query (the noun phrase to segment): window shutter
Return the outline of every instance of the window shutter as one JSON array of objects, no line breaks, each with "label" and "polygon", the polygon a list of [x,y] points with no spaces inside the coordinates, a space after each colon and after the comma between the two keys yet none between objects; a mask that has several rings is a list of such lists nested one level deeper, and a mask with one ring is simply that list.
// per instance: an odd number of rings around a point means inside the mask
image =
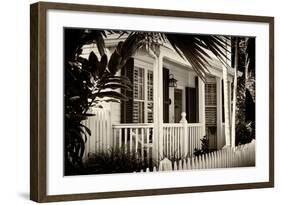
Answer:
[{"label": "window shutter", "polygon": [[133,77],[133,84],[134,82],[133,89],[133,123],[144,123],[145,121],[145,110],[144,106],[145,94],[145,83],[144,85],[145,77],[145,72],[144,68],[134,66]]},{"label": "window shutter", "polygon": [[224,123],[225,122],[225,118],[224,109],[225,111],[224,106],[224,80],[221,80],[221,84],[222,92],[221,90],[222,96],[222,122]]},{"label": "window shutter", "polygon": [[198,84],[198,77],[195,77],[195,88],[187,87],[186,88],[186,118],[189,123],[198,123],[199,121],[199,104],[198,106],[199,101]]},{"label": "window shutter", "polygon": [[206,125],[209,126],[216,126],[217,120],[217,109],[216,84],[215,82],[207,82],[205,85],[205,105]]},{"label": "window shutter", "polygon": [[169,106],[170,102],[169,97],[169,69],[163,68],[163,122],[165,123],[169,123]]},{"label": "window shutter", "polygon": [[[127,96],[128,100],[129,101],[121,101],[121,123],[132,123],[133,121],[133,91],[129,91],[127,90],[121,89],[121,93]],[[133,79],[134,63],[134,59],[132,58],[130,58],[124,66],[121,71],[121,75],[124,76],[126,76],[131,82],[133,86]]]},{"label": "window shutter", "polygon": [[195,89],[196,95],[195,99],[196,99],[195,107],[196,105],[195,110],[196,110],[195,117],[196,115],[195,123],[199,123],[199,87],[198,83],[199,85],[198,80],[199,82],[197,75],[195,78]]}]

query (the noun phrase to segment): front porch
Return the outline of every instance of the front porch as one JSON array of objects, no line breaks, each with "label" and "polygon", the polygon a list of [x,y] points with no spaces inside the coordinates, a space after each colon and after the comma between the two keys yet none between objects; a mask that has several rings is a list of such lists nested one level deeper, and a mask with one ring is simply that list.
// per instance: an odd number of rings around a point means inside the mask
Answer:
[{"label": "front porch", "polygon": [[[195,148],[201,149],[201,140],[204,136],[208,137],[210,144],[210,150],[216,150],[222,148],[225,144],[223,122],[223,112],[222,71],[220,68],[221,64],[215,64],[210,70],[211,75],[204,82],[198,77],[189,64],[168,48],[161,47],[159,57],[151,53],[139,52],[131,59],[126,67],[126,72],[120,72],[119,75],[124,75],[130,79],[133,83],[133,91],[129,92],[120,90],[120,92],[127,96],[129,101],[118,103],[110,103],[104,104],[102,109],[98,108],[92,108],[92,113],[96,115],[90,118],[85,122],[92,132],[86,144],[84,158],[86,158],[90,153],[103,152],[113,149],[123,149],[127,153],[132,153],[137,154],[139,158],[148,163],[157,162],[166,157],[170,159],[177,159],[192,156]],[[178,81],[176,86],[169,86],[169,79],[172,77]]]}]

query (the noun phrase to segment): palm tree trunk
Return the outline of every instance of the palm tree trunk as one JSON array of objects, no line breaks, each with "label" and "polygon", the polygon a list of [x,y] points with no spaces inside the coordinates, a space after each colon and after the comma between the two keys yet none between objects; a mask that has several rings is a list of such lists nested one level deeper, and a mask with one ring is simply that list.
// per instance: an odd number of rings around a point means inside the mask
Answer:
[{"label": "palm tree trunk", "polygon": [[235,131],[236,113],[236,107],[237,89],[237,79],[238,55],[238,38],[236,38],[235,45],[235,59],[234,74],[234,78],[233,93],[233,97],[232,112],[231,129],[231,146],[234,147],[235,147]]}]

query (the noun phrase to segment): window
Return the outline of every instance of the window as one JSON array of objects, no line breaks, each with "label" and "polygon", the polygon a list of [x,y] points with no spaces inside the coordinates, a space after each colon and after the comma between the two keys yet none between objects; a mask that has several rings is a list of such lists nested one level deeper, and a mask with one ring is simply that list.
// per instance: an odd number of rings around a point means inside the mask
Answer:
[{"label": "window", "polygon": [[153,121],[153,72],[149,70],[147,72],[147,110],[146,108],[147,112],[147,121],[148,123],[152,123]]},{"label": "window", "polygon": [[217,102],[216,95],[216,84],[214,83],[206,83],[205,90],[206,93],[205,98],[206,105],[211,106],[216,106],[216,100]]},{"label": "window", "polygon": [[152,123],[153,121],[153,72],[150,70],[143,68],[134,66],[133,83],[133,123],[146,123],[144,122]]},{"label": "window", "polygon": [[207,81],[205,85],[205,106],[206,124],[208,126],[216,126],[217,116],[217,101],[216,90],[216,86],[215,79],[211,78],[209,79],[207,79]]}]

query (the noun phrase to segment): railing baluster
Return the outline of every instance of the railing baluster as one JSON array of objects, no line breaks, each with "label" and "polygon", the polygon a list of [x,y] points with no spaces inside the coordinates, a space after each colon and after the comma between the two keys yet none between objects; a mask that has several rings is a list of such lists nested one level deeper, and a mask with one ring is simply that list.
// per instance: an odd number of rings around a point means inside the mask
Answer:
[{"label": "railing baluster", "polygon": [[119,129],[119,148],[121,148],[122,144],[122,129]]},{"label": "railing baluster", "polygon": [[193,143],[192,150],[190,150],[191,152],[192,154],[195,147],[197,145],[195,144],[196,142],[195,134],[194,127],[192,127],[192,136],[193,140],[192,138]]},{"label": "railing baluster", "polygon": [[[96,130],[95,145],[95,151],[96,149],[98,153],[99,152],[99,148],[98,143],[99,139],[98,138],[99,134],[98,136],[99,130],[99,124],[97,119],[96,121]],[[99,116],[99,112],[96,112],[96,118],[99,119],[100,117]]]},{"label": "railing baluster", "polygon": [[125,136],[125,142],[124,144],[125,148],[124,146],[125,152],[126,154],[127,152],[127,130],[128,132],[127,128],[124,128],[125,132],[124,130],[125,134],[124,132]]},{"label": "railing baluster", "polygon": [[103,138],[104,138],[105,134],[106,127],[105,126],[105,112],[102,112],[102,123],[101,138],[100,136],[101,140],[101,150],[104,151],[105,149],[105,142]]},{"label": "railing baluster", "polygon": [[177,132],[178,128],[176,127],[174,131],[174,152],[176,158],[177,156]]},{"label": "railing baluster", "polygon": [[165,137],[165,141],[163,142],[165,145],[165,153],[167,157],[168,155],[168,128],[166,128]]},{"label": "railing baluster", "polygon": [[172,142],[171,144],[172,136],[172,127],[170,127],[169,130],[169,157],[171,157],[172,152],[171,154],[172,150],[171,151],[172,148]]},{"label": "railing baluster", "polygon": [[167,128],[164,128],[163,131],[163,142],[161,144],[163,143],[162,147],[163,145],[163,152],[164,156],[168,154],[166,154],[167,152],[167,135],[166,137],[167,133]]},{"label": "railing baluster", "polygon": [[147,159],[147,164],[149,165],[150,158],[149,160],[150,157],[149,154],[150,145],[149,147],[150,144],[149,141],[150,128],[146,128],[146,137],[147,143],[146,144],[147,148],[146,146],[147,153],[147,157],[146,155]]},{"label": "railing baluster", "polygon": [[139,136],[139,131],[137,127],[136,130],[136,145],[135,143],[136,147],[135,153],[136,152],[137,154],[138,150]]},{"label": "railing baluster", "polygon": [[173,127],[172,130],[172,156],[175,157],[175,127]]},{"label": "railing baluster", "polygon": [[197,144],[197,148],[200,149],[200,144],[199,135],[199,131],[197,126],[196,129],[196,138]]},{"label": "railing baluster", "polygon": [[133,133],[132,128],[129,128],[130,132],[130,153],[132,153],[132,137]]},{"label": "railing baluster", "polygon": [[144,128],[141,128],[141,153],[142,161],[144,161]]},{"label": "railing baluster", "polygon": [[180,129],[181,129],[179,126],[178,131],[178,141],[177,145],[178,153],[178,157],[180,157]]}]

